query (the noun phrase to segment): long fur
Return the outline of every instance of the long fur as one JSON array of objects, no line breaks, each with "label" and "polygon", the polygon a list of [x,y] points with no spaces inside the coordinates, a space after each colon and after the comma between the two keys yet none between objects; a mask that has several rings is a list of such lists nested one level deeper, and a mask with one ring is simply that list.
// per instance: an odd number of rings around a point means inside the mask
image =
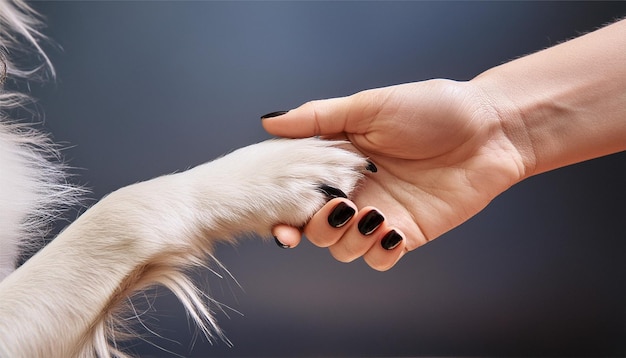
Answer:
[{"label": "long fur", "polygon": [[[57,147],[49,137],[18,118],[9,118],[9,115],[31,104],[29,95],[9,90],[4,85],[0,89],[0,247],[0,280],[13,271],[17,262],[20,250],[30,251],[41,244],[52,224],[66,208],[74,206],[83,190],[66,182],[67,175]],[[53,77],[54,71],[38,42],[44,38],[37,29],[40,25],[38,18],[28,6],[21,1],[9,2],[0,0],[0,79],[17,87],[21,81],[36,81],[48,74]],[[44,63],[32,68],[22,68],[11,62],[10,57],[21,57],[29,53],[42,59]]]},{"label": "long fur", "polygon": [[[26,126],[2,119],[0,126],[0,235],[0,276],[9,274],[0,283],[0,357],[125,357],[117,345],[118,340],[134,336],[123,317],[134,308],[129,303],[133,295],[154,285],[164,285],[177,296],[191,317],[209,339],[223,336],[212,315],[211,299],[198,288],[187,274],[191,268],[204,268],[211,257],[214,243],[228,241],[247,233],[268,236],[273,225],[283,223],[301,227],[328,199],[318,186],[330,185],[349,193],[355,188],[368,162],[360,156],[340,148],[337,143],[316,139],[268,141],[240,149],[226,156],[181,173],[164,176],[117,190],[98,202],[64,230],[50,243],[13,272],[19,249],[25,243],[41,237],[62,208],[75,203],[80,190],[66,183],[63,165],[58,163],[58,153],[49,138]],[[21,2],[11,3],[0,1],[1,41],[6,48],[24,41],[49,65],[38,43],[37,21],[31,10]],[[25,97],[4,92],[0,98],[3,111],[22,104]],[[37,71],[15,70],[8,63],[9,75],[28,78]]]}]

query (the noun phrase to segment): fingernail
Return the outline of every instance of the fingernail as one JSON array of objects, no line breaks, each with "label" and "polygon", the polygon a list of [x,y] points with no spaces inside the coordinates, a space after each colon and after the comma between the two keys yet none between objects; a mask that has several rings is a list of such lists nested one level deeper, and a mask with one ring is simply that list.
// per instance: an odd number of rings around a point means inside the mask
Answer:
[{"label": "fingernail", "polygon": [[386,250],[392,250],[398,246],[402,241],[403,237],[394,230],[393,230],[389,232],[381,239],[381,246]]},{"label": "fingernail", "polygon": [[261,116],[261,119],[265,119],[270,118],[277,117],[285,114],[289,112],[287,111],[275,111]]},{"label": "fingernail", "polygon": [[369,160],[367,160],[368,165],[367,163],[366,170],[367,170],[373,173],[376,173],[378,170],[375,164]]},{"label": "fingernail", "polygon": [[381,225],[384,220],[384,218],[379,212],[375,210],[371,210],[359,221],[358,225],[358,229],[361,234],[366,236],[372,233]]},{"label": "fingernail", "polygon": [[318,190],[326,196],[328,201],[338,197],[345,198],[347,198],[347,195],[341,190],[337,188],[327,185],[323,184],[318,187]]},{"label": "fingernail", "polygon": [[280,248],[286,249],[290,248],[290,246],[282,243],[276,236],[274,236],[275,242]]},{"label": "fingernail", "polygon": [[335,228],[339,228],[343,226],[353,217],[355,213],[355,209],[343,202],[340,202],[331,212],[328,217],[328,221],[329,225]]}]

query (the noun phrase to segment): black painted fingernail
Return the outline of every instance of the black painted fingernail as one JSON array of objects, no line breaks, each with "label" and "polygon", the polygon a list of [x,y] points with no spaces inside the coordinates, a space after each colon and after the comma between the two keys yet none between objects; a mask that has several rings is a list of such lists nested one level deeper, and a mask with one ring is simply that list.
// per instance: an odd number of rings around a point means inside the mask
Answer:
[{"label": "black painted fingernail", "polygon": [[367,170],[373,173],[376,173],[378,170],[375,164],[369,160],[367,160],[368,165],[367,163],[366,170]]},{"label": "black painted fingernail", "polygon": [[277,245],[281,248],[286,249],[290,248],[290,246],[282,243],[275,235],[274,238]]},{"label": "black painted fingernail", "polygon": [[341,190],[337,188],[327,185],[323,184],[318,187],[318,190],[326,196],[328,201],[338,197],[345,198],[347,198],[347,195]]},{"label": "black painted fingernail", "polygon": [[261,119],[264,119],[276,117],[283,115],[289,112],[290,111],[275,111],[261,116]]},{"label": "black painted fingernail", "polygon": [[386,250],[392,250],[398,246],[402,241],[403,237],[394,230],[392,230],[384,236],[381,240],[381,246]]},{"label": "black painted fingernail", "polygon": [[379,212],[375,210],[371,210],[359,221],[358,225],[358,229],[361,234],[366,236],[372,233],[381,225],[384,220],[384,218]]},{"label": "black painted fingernail", "polygon": [[339,228],[343,226],[353,217],[356,212],[355,209],[343,202],[340,202],[331,212],[328,217],[328,221],[329,225],[335,228]]}]

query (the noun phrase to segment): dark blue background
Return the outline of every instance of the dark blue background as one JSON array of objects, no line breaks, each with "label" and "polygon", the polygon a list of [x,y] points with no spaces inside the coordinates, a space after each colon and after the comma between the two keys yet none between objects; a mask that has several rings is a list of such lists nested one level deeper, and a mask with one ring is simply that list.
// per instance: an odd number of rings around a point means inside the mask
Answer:
[{"label": "dark blue background", "polygon": [[[95,198],[131,183],[196,165],[243,145],[270,138],[261,128],[259,116],[270,111],[292,108],[308,100],[346,95],[369,88],[439,77],[466,80],[495,65],[571,38],[626,14],[625,3],[461,2],[38,2],[33,5],[47,17],[48,33],[62,48],[46,47],[59,73],[56,84],[31,86],[45,114],[45,125],[58,140],[74,147],[64,152],[78,170],[77,180],[93,188]],[[263,240],[247,240],[237,247],[220,247],[216,255],[238,280],[209,278],[213,297],[242,313],[217,314],[234,347],[196,339],[180,305],[162,289],[146,322],[171,341],[144,332],[150,342],[185,356],[251,356],[550,355],[625,355],[626,155],[621,153],[530,178],[497,198],[487,209],[458,228],[405,257],[394,269],[384,273],[372,271],[361,261],[350,264],[336,263],[326,251],[306,243],[289,252]],[[137,342],[131,349],[142,356],[170,356],[147,343]]]}]

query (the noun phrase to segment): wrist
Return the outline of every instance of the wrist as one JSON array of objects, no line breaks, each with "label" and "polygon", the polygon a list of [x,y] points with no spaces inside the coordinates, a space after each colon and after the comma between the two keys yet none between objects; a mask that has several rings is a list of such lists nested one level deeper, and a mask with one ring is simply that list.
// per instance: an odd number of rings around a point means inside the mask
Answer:
[{"label": "wrist", "polygon": [[626,20],[578,38],[493,68],[481,74],[470,82],[479,88],[499,119],[503,132],[519,153],[524,169],[523,178],[582,161],[621,151],[626,149],[626,123],[624,119],[626,104],[626,68],[623,64],[626,59]]},{"label": "wrist", "polygon": [[493,124],[495,141],[501,143],[498,147],[507,153],[502,158],[508,158],[517,169],[517,173],[513,180],[513,185],[535,174],[537,166],[537,157],[534,144],[525,121],[522,109],[502,88],[502,82],[507,81],[496,72],[492,70],[483,73],[468,82],[478,94],[483,108],[483,112],[487,113]]}]

